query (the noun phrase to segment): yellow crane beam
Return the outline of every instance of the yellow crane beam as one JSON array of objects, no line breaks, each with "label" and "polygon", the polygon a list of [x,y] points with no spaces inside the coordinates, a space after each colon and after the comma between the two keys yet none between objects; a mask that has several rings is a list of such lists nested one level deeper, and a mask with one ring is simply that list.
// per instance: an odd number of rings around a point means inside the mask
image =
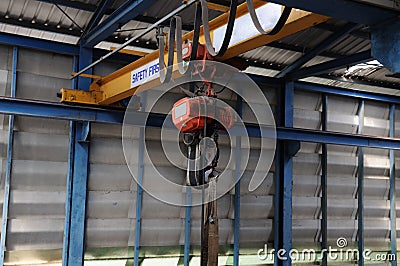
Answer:
[{"label": "yellow crane beam", "polygon": [[[140,82],[136,82],[136,78],[140,79],[141,69],[147,69],[155,73],[157,72],[159,51],[157,50],[106,76],[93,82],[90,87],[90,91],[81,91],[66,89],[61,89],[62,98],[60,102],[69,103],[78,103],[96,105],[110,105],[133,95]],[[329,19],[329,17],[300,10],[294,9],[282,30],[278,34],[271,36],[267,35],[255,34],[244,39],[239,39],[232,42],[224,56],[218,61],[223,61],[267,44],[278,40],[323,22]],[[224,27],[227,21],[228,13],[225,13],[209,22],[212,39],[214,34],[217,36],[224,32]],[[246,2],[237,7],[236,22],[249,15]],[[270,4],[263,1],[258,0],[253,2],[257,9]],[[183,36],[183,40],[192,39],[193,35],[193,30]],[[200,43],[204,43],[203,30],[201,26],[200,35]]]}]

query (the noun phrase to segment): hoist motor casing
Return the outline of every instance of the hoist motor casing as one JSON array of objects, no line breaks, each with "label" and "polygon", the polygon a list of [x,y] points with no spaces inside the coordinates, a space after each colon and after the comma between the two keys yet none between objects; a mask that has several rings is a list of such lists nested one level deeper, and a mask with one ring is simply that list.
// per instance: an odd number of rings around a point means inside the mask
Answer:
[{"label": "hoist motor casing", "polygon": [[184,133],[193,133],[204,129],[205,124],[216,123],[219,130],[225,130],[229,129],[233,126],[235,116],[232,108],[228,106],[224,107],[217,106],[217,99],[209,97],[200,97],[202,96],[190,98],[186,97],[176,102],[173,107],[172,112],[172,120],[177,129]]}]

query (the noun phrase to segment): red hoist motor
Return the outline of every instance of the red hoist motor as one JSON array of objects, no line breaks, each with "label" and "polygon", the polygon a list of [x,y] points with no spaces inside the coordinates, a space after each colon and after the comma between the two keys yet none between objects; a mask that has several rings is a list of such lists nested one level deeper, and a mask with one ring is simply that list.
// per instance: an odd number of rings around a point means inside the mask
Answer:
[{"label": "red hoist motor", "polygon": [[194,133],[198,131],[203,131],[205,124],[211,124],[215,123],[217,125],[217,129],[222,130],[230,129],[233,125],[234,121],[234,115],[230,107],[217,107],[215,98],[204,96],[198,96],[191,98],[187,97],[180,100],[175,103],[172,110],[172,119],[175,126],[183,133]]}]

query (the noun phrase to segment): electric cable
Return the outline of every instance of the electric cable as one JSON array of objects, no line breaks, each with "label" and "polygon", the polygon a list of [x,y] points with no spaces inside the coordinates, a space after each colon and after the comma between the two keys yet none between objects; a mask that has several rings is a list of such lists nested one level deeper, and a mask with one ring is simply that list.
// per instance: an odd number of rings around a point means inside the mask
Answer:
[{"label": "electric cable", "polygon": [[260,34],[267,35],[275,35],[280,32],[286,23],[289,17],[292,10],[292,8],[286,7],[284,9],[278,21],[274,27],[269,31],[265,31],[261,25],[256,13],[254,5],[253,0],[246,0],[247,5],[250,16],[254,25]]},{"label": "electric cable", "polygon": [[208,52],[214,57],[222,57],[227,50],[232,36],[234,25],[236,17],[236,12],[238,4],[238,0],[231,0],[228,19],[227,26],[225,34],[220,50],[216,52],[212,43],[209,24],[207,0],[200,0],[202,12],[202,18],[205,42]]}]

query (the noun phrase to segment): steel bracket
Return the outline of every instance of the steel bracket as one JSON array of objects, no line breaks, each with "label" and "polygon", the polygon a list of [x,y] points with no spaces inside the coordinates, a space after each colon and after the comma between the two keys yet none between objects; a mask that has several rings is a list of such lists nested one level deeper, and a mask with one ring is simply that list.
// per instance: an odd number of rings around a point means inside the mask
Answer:
[{"label": "steel bracket", "polygon": [[301,142],[299,141],[291,140],[287,140],[284,146],[285,148],[285,152],[289,157],[293,157],[297,154],[301,147]]},{"label": "steel bracket", "polygon": [[397,20],[391,20],[390,23],[381,24],[379,27],[373,27],[371,34],[372,56],[381,63],[393,73],[400,73],[400,22]]}]

